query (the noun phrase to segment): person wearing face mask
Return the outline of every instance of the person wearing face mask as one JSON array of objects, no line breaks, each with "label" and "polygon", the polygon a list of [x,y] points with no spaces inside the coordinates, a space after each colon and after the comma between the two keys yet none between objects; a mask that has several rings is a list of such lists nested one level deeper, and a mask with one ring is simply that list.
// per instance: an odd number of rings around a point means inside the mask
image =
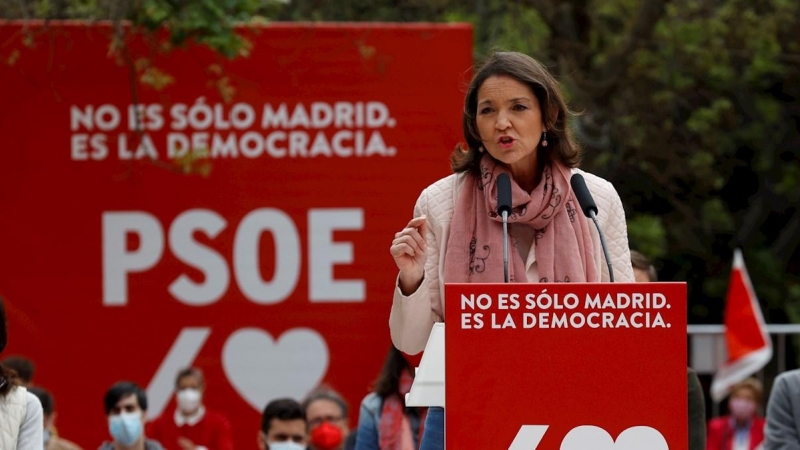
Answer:
[{"label": "person wearing face mask", "polygon": [[419,448],[420,435],[424,409],[405,406],[405,396],[409,391],[414,378],[414,363],[393,346],[391,346],[380,374],[371,393],[362,400],[359,416],[355,450],[413,450]]},{"label": "person wearing face mask", "polygon": [[309,450],[353,450],[355,446],[356,435],[349,432],[348,421],[348,415],[349,409],[347,404],[341,396],[333,390],[325,388],[321,388],[308,395],[303,404],[303,410],[308,424],[310,441]]},{"label": "person wearing face mask", "polygon": [[39,387],[32,387],[28,390],[39,399],[42,405],[44,416],[44,450],[81,450],[81,448],[74,443],[60,437],[55,431],[55,423],[56,413],[54,407],[54,400],[50,392],[43,388]]},{"label": "person wearing face mask", "polygon": [[221,414],[206,407],[203,403],[203,396],[205,392],[205,380],[202,371],[198,368],[192,367],[181,370],[176,377],[175,392],[176,407],[173,413],[165,413],[148,425],[148,435],[166,445],[169,449],[186,450],[233,450],[232,432],[230,422]]},{"label": "person wearing face mask", "polygon": [[259,450],[306,450],[307,440],[307,426],[301,405],[295,400],[289,398],[275,399],[267,404],[262,415],[261,428],[258,435],[258,444]]},{"label": "person wearing face mask", "polygon": [[710,420],[708,424],[707,441],[707,450],[755,450],[761,445],[764,438],[764,432],[765,420],[757,414],[763,394],[762,384],[757,380],[750,378],[735,385],[731,390],[728,402],[729,415]]},{"label": "person wearing face mask", "polygon": [[104,399],[105,412],[108,420],[109,432],[114,441],[103,443],[98,450],[165,450],[159,442],[146,438],[144,431],[144,423],[147,407],[147,400],[145,392],[136,384],[128,381],[124,381],[114,384],[106,393]]}]

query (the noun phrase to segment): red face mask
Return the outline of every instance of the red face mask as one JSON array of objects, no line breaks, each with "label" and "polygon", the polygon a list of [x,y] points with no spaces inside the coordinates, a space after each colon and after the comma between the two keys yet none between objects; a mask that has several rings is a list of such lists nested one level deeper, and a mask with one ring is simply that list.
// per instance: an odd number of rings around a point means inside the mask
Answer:
[{"label": "red face mask", "polygon": [[342,442],[344,437],[341,429],[336,426],[331,424],[328,422],[324,422],[311,431],[311,442],[313,446],[320,450],[332,450],[338,447]]}]

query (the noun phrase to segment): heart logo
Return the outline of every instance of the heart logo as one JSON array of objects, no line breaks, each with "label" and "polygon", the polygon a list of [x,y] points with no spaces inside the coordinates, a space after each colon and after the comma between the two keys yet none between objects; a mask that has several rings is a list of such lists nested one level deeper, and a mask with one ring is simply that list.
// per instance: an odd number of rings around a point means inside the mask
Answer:
[{"label": "heart logo", "polygon": [[623,431],[618,437],[616,441],[602,428],[587,425],[574,428],[566,435],[561,444],[560,450],[584,450],[588,448],[595,450],[668,450],[669,446],[661,433],[652,427],[644,426],[631,427]]},{"label": "heart logo", "polygon": [[227,340],[223,348],[222,357],[223,369],[230,383],[242,397],[255,409],[260,413],[269,401],[281,397],[289,397],[301,400],[321,381],[327,370],[329,359],[329,352],[323,337],[314,330],[303,328],[292,329],[282,334],[276,342],[269,333],[257,328],[242,328],[233,333]]}]

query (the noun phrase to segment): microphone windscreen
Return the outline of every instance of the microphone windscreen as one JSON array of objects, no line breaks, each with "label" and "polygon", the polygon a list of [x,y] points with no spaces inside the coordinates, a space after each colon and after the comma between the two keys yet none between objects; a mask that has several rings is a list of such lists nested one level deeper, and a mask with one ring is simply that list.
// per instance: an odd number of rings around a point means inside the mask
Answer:
[{"label": "microphone windscreen", "polygon": [[572,189],[579,204],[583,212],[587,217],[591,217],[590,211],[594,211],[597,215],[598,209],[588,188],[582,175],[578,173],[572,175],[570,182]]},{"label": "microphone windscreen", "polygon": [[512,209],[512,203],[511,184],[509,176],[505,173],[500,173],[497,178],[497,211],[498,215],[502,215],[502,212],[505,211],[510,214]]}]

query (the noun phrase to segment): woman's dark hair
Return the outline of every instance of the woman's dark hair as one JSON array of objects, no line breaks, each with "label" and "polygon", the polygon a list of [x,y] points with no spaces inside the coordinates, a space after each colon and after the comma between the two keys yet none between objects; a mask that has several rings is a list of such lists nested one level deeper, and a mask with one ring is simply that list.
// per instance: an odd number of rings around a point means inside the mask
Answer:
[{"label": "woman's dark hair", "polygon": [[478,91],[485,81],[492,76],[509,76],[529,86],[536,97],[540,107],[544,126],[547,131],[548,147],[539,146],[539,161],[548,163],[555,159],[571,168],[577,167],[580,161],[581,151],[567,126],[567,118],[573,114],[568,108],[564,100],[558,83],[542,64],[527,55],[517,52],[496,52],[489,57],[475,73],[466,93],[463,112],[463,130],[466,148],[461,144],[457,145],[451,156],[451,167],[454,172],[463,172],[472,170],[479,174],[479,163],[482,155],[480,150],[483,146],[476,121]]},{"label": "woman's dark hair", "polygon": [[3,359],[2,363],[6,368],[14,371],[19,382],[25,385],[30,384],[35,373],[35,364],[29,359],[25,357],[17,355],[9,356]]},{"label": "woman's dark hair", "polygon": [[[0,397],[3,397],[15,386],[13,372],[1,365],[0,366]],[[0,353],[1,355],[7,344],[8,333],[7,332],[7,321],[3,298],[0,295]]]},{"label": "woman's dark hair", "polygon": [[397,394],[399,390],[400,377],[403,369],[410,369],[410,365],[406,360],[401,352],[393,346],[391,346],[379,376],[375,383],[374,391],[381,398],[385,398],[393,394]]}]

